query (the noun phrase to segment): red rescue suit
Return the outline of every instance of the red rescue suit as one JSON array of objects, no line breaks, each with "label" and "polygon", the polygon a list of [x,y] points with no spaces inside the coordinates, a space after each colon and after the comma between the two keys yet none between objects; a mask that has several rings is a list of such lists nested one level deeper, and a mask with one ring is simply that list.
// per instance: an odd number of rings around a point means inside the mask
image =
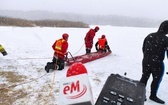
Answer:
[{"label": "red rescue suit", "polygon": [[68,43],[67,41],[61,38],[62,39],[57,40],[52,46],[52,47],[55,52],[54,51],[54,56],[58,57],[59,58],[64,60],[65,59],[65,55],[67,55]]},{"label": "red rescue suit", "polygon": [[85,44],[86,48],[87,48],[91,49],[93,44],[93,39],[95,35],[95,33],[96,33],[94,29],[90,29],[86,35],[84,41],[85,39]]}]

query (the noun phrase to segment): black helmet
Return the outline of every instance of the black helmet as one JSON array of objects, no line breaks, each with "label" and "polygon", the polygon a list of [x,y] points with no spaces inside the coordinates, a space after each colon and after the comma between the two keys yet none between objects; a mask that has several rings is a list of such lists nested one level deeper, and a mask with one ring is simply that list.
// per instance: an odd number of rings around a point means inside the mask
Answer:
[{"label": "black helmet", "polygon": [[158,32],[162,32],[167,34],[168,32],[168,20],[166,20],[162,22],[158,30]]}]

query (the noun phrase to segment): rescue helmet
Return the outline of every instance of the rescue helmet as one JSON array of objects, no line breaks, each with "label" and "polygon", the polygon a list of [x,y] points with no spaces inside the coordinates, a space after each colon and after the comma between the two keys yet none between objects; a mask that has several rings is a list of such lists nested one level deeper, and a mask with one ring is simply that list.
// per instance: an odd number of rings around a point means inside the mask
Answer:
[{"label": "rescue helmet", "polygon": [[100,29],[97,25],[95,28],[96,33],[99,29]]},{"label": "rescue helmet", "polygon": [[101,35],[103,36],[100,38],[104,39],[105,37],[105,35]]},{"label": "rescue helmet", "polygon": [[63,39],[67,40],[69,36],[67,33],[64,33],[62,36]]}]

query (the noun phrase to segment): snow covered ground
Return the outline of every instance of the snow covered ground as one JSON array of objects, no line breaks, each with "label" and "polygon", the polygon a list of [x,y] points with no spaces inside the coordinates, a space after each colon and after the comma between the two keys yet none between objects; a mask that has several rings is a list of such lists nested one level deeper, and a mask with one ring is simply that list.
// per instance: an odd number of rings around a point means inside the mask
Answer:
[{"label": "snow covered ground", "polygon": [[[84,40],[85,34],[90,29],[86,28],[60,28],[38,27],[27,28],[17,27],[4,27],[0,26],[0,43],[4,46],[9,55],[5,56],[0,55],[0,90],[3,94],[5,98],[0,97],[0,105],[51,105],[57,105],[59,98],[59,81],[66,76],[66,72],[68,68],[67,65],[63,71],[57,71],[47,74],[44,69],[47,62],[52,60],[53,51],[51,47],[55,40],[61,37],[63,33],[67,32],[70,36],[68,41],[69,43],[69,50],[73,56],[80,55],[85,53]],[[142,65],[141,67],[142,55],[142,45],[144,37],[149,33],[157,31],[157,28],[146,28],[124,27],[104,26],[100,26],[100,30],[96,35],[94,39],[94,44],[102,34],[105,34],[112,51],[112,54],[104,58],[97,60],[84,64],[88,71],[89,78],[92,88],[95,103],[103,86],[108,76],[112,73],[117,74],[124,75],[125,71],[127,73],[126,77],[136,80],[139,80],[141,77]],[[168,105],[168,92],[167,87],[168,79],[168,75],[165,74],[159,88],[158,93],[158,97],[162,98]],[[144,105],[160,105],[148,99],[150,91],[150,85],[152,78],[150,78],[146,90],[147,100]],[[165,71],[167,71],[167,62],[165,59]],[[10,75],[6,73],[14,72],[16,74]],[[95,48],[93,47],[92,51],[95,51]],[[89,27],[94,28],[94,25]]]}]

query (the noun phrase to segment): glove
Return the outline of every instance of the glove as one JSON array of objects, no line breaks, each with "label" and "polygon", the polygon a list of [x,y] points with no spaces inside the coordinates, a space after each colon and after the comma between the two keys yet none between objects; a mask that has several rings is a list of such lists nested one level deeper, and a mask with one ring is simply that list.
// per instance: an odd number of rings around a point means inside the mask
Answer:
[{"label": "glove", "polygon": [[67,52],[63,55],[65,55],[65,60],[69,59],[68,58],[68,52]]},{"label": "glove", "polygon": [[68,52],[65,52],[64,55],[67,56],[68,56]]},{"label": "glove", "polygon": [[91,44],[93,44],[93,41],[86,41],[86,43]]},{"label": "glove", "polygon": [[93,45],[93,41],[91,41],[92,46]]}]

